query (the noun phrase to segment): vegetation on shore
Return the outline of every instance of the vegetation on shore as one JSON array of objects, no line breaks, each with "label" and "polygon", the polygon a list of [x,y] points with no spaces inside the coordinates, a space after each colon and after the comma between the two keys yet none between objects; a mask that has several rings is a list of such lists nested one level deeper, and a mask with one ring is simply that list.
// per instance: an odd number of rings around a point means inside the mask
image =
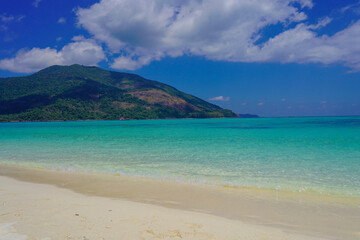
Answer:
[{"label": "vegetation on shore", "polygon": [[154,119],[177,118],[208,118],[237,117],[235,113],[178,90],[168,85],[159,82],[146,79],[134,74],[109,71],[96,67],[89,67],[77,65],[69,66],[55,66],[49,67],[29,76],[23,77],[0,78],[0,121],[40,121],[63,120],[111,120],[123,118],[128,119]]}]

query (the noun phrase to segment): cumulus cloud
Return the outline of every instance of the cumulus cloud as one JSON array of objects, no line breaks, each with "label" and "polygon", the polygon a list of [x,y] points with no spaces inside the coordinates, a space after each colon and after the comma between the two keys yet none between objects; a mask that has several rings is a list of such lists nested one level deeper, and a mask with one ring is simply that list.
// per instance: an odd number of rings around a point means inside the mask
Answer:
[{"label": "cumulus cloud", "polygon": [[[330,23],[331,19],[327,17],[320,19],[317,24],[308,25],[303,22],[307,19],[304,9],[310,9],[314,6],[312,0],[226,0],[222,1],[214,0],[186,0],[182,1],[170,0],[102,0],[88,8],[81,8],[77,10],[78,24],[87,30],[98,40],[106,44],[112,53],[121,55],[111,64],[113,68],[134,70],[152,62],[167,56],[174,57],[185,55],[200,56],[213,60],[240,62],[271,62],[320,63],[327,64],[340,62],[354,69],[360,69],[360,44],[348,44],[359,39],[360,21],[355,23],[331,37],[317,34],[316,30]],[[290,27],[290,23],[294,23],[291,28],[284,27],[284,31],[260,44],[256,41],[262,37],[261,30],[271,25],[280,24]]]},{"label": "cumulus cloud", "polygon": [[[240,1],[196,0],[177,1],[173,0],[166,1],[158,0],[102,0],[101,2],[93,5],[88,9],[77,9],[78,23],[92,34],[97,39],[105,43],[115,53],[124,53],[128,57],[121,56],[117,62],[125,65],[113,64],[113,67],[135,66],[139,67],[154,60],[158,60],[166,56],[175,57],[187,54],[207,57],[209,59],[230,61],[239,56],[246,56],[248,48],[257,36],[259,30],[266,26],[280,22],[296,22],[306,19],[306,15],[297,8],[290,5],[290,0],[283,2],[275,0],[244,0]],[[298,1],[305,7],[311,7],[310,1]]]},{"label": "cumulus cloud", "polygon": [[214,101],[230,101],[230,97],[218,96],[216,97],[214,97],[207,100]]},{"label": "cumulus cloud", "polygon": [[23,49],[18,51],[15,57],[6,59],[0,60],[0,69],[8,70],[13,72],[28,73],[34,72],[52,65],[68,65],[76,63],[86,65],[94,65],[105,58],[105,55],[101,46],[97,44],[95,40],[90,39],[86,39],[82,37],[75,37],[73,42],[66,45],[59,51],[48,47],[43,49],[39,48],[33,48],[29,50]]},{"label": "cumulus cloud", "polygon": [[[48,57],[54,60],[48,62],[72,63],[76,59],[85,64],[89,62],[93,64],[104,58],[104,52],[100,45],[104,46],[111,60],[109,64],[112,68],[124,70],[135,70],[165,57],[198,56],[217,61],[244,62],[317,63],[327,64],[341,63],[355,71],[360,71],[360,20],[354,22],[344,29],[330,36],[323,34],[319,34],[319,29],[329,24],[333,20],[328,17],[323,17],[316,23],[308,24],[306,12],[314,6],[311,0],[183,0],[101,0],[87,8],[80,8],[76,10],[78,25],[82,27],[89,32],[94,40],[76,39],[59,51],[52,48],[37,48],[19,51],[16,57],[0,60],[0,67],[20,71],[20,67],[16,67],[15,63],[24,63],[26,72],[47,64],[39,62]],[[282,25],[284,30],[274,36],[270,37],[263,34],[265,28]],[[5,31],[7,27],[4,22],[14,21],[17,17],[6,15],[0,15],[1,24],[0,30]],[[358,4],[354,4],[339,10],[343,13],[355,8]],[[36,57],[40,53],[47,55],[34,60],[32,67],[30,56]],[[33,4],[36,8],[42,0],[34,0]],[[59,18],[57,23],[64,23],[67,19]],[[86,55],[93,50],[94,56]]]},{"label": "cumulus cloud", "polygon": [[150,57],[146,56],[142,56],[135,59],[131,56],[119,56],[121,57],[117,57],[111,65],[111,67],[116,69],[123,70],[121,69],[128,70],[135,70],[145,65],[148,65],[153,59]]},{"label": "cumulus cloud", "polygon": [[360,38],[360,21],[358,21],[347,28],[337,33],[331,37],[324,35],[318,38],[315,32],[311,31],[310,27],[302,23],[297,25],[296,27],[280,34],[271,39],[261,47],[253,45],[251,58],[253,61],[268,62],[278,61],[285,63],[293,62],[298,63],[318,63],[329,64],[337,62],[340,62],[354,69],[360,70],[360,45],[357,43]]}]

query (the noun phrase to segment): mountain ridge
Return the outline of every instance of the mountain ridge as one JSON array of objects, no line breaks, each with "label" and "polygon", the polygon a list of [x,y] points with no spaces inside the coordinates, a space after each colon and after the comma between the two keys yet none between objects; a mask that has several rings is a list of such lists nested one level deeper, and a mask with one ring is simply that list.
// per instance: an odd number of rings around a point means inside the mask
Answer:
[{"label": "mountain ridge", "polygon": [[155,119],[178,118],[207,118],[238,117],[235,113],[181,91],[169,85],[156,81],[147,79],[135,74],[105,70],[98,67],[91,67],[76,64],[68,66],[53,65],[28,76],[20,77],[0,78],[0,121],[43,121],[66,120],[113,120],[122,118],[129,119]]}]

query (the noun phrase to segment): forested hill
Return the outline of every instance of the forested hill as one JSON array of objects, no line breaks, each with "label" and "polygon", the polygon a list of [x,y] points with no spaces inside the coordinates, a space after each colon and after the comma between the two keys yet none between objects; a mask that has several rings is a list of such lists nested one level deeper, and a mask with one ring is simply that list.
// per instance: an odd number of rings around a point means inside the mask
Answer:
[{"label": "forested hill", "polygon": [[51,66],[27,77],[0,78],[0,121],[35,121],[68,120],[104,119],[108,120],[115,119],[153,119],[176,118],[206,118],[233,117],[238,116],[231,111],[223,109],[196,97],[180,91],[168,85],[159,82],[146,79],[138,75],[104,70],[97,67],[89,67],[77,65],[69,66]]}]

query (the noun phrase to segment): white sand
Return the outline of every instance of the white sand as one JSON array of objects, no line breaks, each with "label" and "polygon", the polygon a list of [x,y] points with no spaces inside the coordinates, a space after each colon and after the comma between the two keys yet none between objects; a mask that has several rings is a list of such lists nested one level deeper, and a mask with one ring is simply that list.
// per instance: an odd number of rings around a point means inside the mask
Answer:
[{"label": "white sand", "polygon": [[320,238],[291,233],[279,228],[250,224],[236,220],[232,220],[212,215],[182,210],[173,209],[147,204],[108,198],[87,196],[50,185],[24,182],[0,176],[0,240],[7,240],[40,239],[44,240],[53,239],[122,239],[126,240],[147,239],[190,239],[203,240],[217,239],[276,240],[307,240]]}]

